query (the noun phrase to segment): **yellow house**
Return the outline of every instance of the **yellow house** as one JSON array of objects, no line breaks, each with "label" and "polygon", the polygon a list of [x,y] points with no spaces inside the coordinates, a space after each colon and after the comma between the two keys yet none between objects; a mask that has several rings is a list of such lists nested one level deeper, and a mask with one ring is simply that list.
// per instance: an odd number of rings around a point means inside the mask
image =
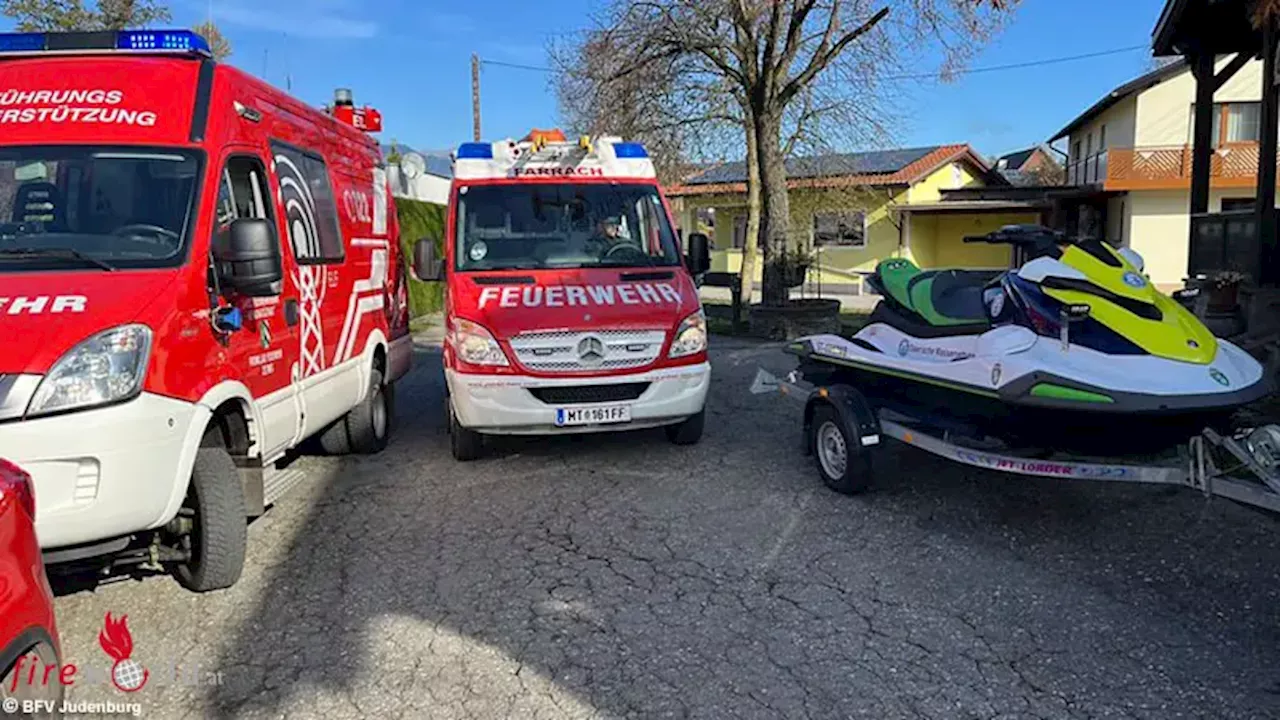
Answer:
[{"label": "yellow house", "polygon": [[[1091,222],[1095,234],[1119,246],[1129,246],[1143,256],[1149,277],[1165,292],[1182,287],[1188,272],[1190,224],[1189,206],[1195,90],[1195,81],[1185,61],[1180,59],[1115,88],[1051,138],[1050,142],[1067,139],[1067,184],[1097,190],[1102,200]],[[1258,166],[1262,61],[1250,60],[1215,92],[1209,211],[1253,210]],[[1226,56],[1217,62],[1218,72],[1231,61]]]},{"label": "yellow house", "polygon": [[[1009,247],[962,242],[965,236],[983,234],[1006,224],[1044,222],[1042,207],[1015,201],[950,202],[943,196],[950,190],[1009,184],[966,144],[796,158],[787,162],[793,246],[810,250],[813,260],[804,289],[839,294],[863,294],[861,271],[869,271],[885,257],[907,257],[923,267],[1007,268],[1012,263]],[[713,217],[713,271],[739,272],[746,233],[745,165],[739,161],[709,168],[666,190],[677,209],[681,228],[699,228],[699,218]],[[760,280],[759,265],[754,278]]]}]

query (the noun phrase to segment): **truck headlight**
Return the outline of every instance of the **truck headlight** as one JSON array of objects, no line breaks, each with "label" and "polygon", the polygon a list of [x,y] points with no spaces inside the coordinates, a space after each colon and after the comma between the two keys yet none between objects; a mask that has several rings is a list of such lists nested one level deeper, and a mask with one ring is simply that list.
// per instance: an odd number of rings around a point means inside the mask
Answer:
[{"label": "truck headlight", "polygon": [[147,326],[135,324],[117,327],[96,334],[78,344],[60,358],[43,378],[28,408],[27,415],[32,416],[76,409],[85,409],[130,399],[141,393],[152,342],[152,332]]},{"label": "truck headlight", "polygon": [[478,323],[461,319],[454,319],[449,334],[449,338],[455,351],[464,362],[474,365],[505,366],[509,364],[504,352],[492,334]]},{"label": "truck headlight", "polygon": [[702,309],[687,317],[680,323],[668,354],[669,358],[678,358],[707,350],[707,333],[705,315]]}]

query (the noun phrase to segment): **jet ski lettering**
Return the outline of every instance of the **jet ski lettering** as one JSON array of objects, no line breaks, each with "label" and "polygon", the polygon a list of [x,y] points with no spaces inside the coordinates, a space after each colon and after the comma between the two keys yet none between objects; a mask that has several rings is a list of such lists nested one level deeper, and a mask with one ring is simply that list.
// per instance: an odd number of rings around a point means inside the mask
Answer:
[{"label": "jet ski lettering", "polygon": [[665,283],[652,284],[642,283],[623,285],[557,285],[549,286],[486,288],[482,289],[477,306],[482,309],[492,302],[503,308],[528,307],[554,307],[681,304],[682,299],[679,292],[673,285]]},{"label": "jet ski lettering", "polygon": [[960,360],[972,358],[974,353],[944,347],[919,345],[912,343],[904,338],[899,344],[898,351],[899,356],[916,355],[943,358],[950,360]]},{"label": "jet ski lettering", "polygon": [[0,296],[0,311],[8,315],[54,313],[72,312],[81,313],[86,310],[87,298],[83,296],[61,295],[59,296],[39,296],[29,297],[25,296],[7,297]]}]

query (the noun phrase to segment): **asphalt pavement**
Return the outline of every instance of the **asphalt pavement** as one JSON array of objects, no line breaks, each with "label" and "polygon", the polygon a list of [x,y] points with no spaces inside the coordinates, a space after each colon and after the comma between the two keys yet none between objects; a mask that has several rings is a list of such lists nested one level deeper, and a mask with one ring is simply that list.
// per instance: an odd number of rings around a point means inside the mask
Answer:
[{"label": "asphalt pavement", "polygon": [[[459,465],[450,458],[442,415],[442,375],[437,347],[420,344],[414,372],[399,386],[396,435],[383,455],[357,458],[302,458],[311,479],[251,525],[245,576],[230,591],[194,596],[163,575],[58,581],[57,613],[68,660],[85,669],[69,699],[138,704],[144,717],[509,718],[664,717],[717,718],[1280,718],[1280,518],[1178,489],[1019,478],[963,469],[906,449],[887,449],[877,489],[853,499],[826,491],[799,445],[799,406],[746,392],[758,365],[786,363],[776,346],[713,338],[713,385],[706,435],[696,447],[675,447],[659,431],[501,442],[485,460]],[[103,677],[111,662],[97,642],[107,612],[127,616],[135,660],[151,673],[142,691],[122,694]]]}]

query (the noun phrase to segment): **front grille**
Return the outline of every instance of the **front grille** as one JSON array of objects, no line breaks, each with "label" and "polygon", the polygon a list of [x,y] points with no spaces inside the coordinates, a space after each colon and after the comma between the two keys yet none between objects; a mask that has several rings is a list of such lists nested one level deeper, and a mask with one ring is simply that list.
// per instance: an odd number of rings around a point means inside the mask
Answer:
[{"label": "front grille", "polygon": [[529,388],[529,392],[542,402],[551,405],[564,405],[629,401],[638,399],[649,387],[650,382],[636,382],[604,385],[560,386]]},{"label": "front grille", "polygon": [[666,338],[666,332],[662,330],[592,330],[588,331],[550,331],[525,333],[511,337],[510,344],[520,364],[535,371],[557,372],[604,371],[639,368],[650,364],[657,360]]}]

